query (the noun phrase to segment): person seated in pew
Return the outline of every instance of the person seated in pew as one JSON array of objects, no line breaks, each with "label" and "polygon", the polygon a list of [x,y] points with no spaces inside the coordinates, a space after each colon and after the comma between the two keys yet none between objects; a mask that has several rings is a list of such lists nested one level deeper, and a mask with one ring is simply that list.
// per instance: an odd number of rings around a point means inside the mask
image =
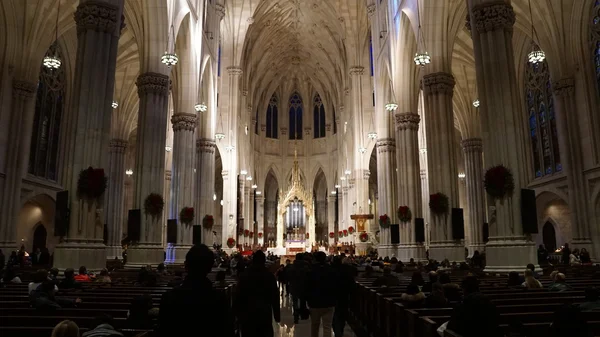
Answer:
[{"label": "person seated in pew", "polygon": [[156,273],[160,276],[165,276],[169,275],[169,272],[167,271],[164,263],[160,263],[157,267]]},{"label": "person seated in pew", "polygon": [[433,284],[431,290],[425,301],[424,306],[426,308],[442,308],[449,307],[449,302],[445,296],[443,287],[441,283],[437,282]]},{"label": "person seated in pew", "polygon": [[225,271],[218,271],[216,275],[214,286],[215,284],[215,287],[219,287],[223,288],[227,286],[226,280],[226,276]]},{"label": "person seated in pew", "polygon": [[158,308],[153,308],[152,296],[146,294],[141,296],[136,296],[132,301],[127,320],[125,326],[130,329],[153,329],[155,324],[154,318],[158,318],[159,310]]},{"label": "person seated in pew", "polygon": [[124,336],[122,333],[117,331],[114,327],[113,319],[110,315],[102,314],[94,318],[92,325],[92,329],[82,334],[82,337],[120,337]]},{"label": "person seated in pew", "polygon": [[554,283],[550,285],[548,289],[549,291],[560,292],[571,290],[572,288],[570,285],[566,284],[566,279],[565,274],[559,272],[556,276],[555,281]]},{"label": "person seated in pew", "polygon": [[58,288],[61,290],[80,289],[82,288],[82,284],[76,281],[74,275],[75,273],[73,268],[69,268],[65,270],[64,275],[64,279],[58,284]]},{"label": "person seated in pew", "polygon": [[420,270],[414,271],[411,277],[411,284],[414,284],[420,287],[422,287],[425,283],[424,279]]},{"label": "person seated in pew", "polygon": [[586,248],[582,248],[580,254],[580,260],[582,264],[591,264],[591,258],[589,253]]},{"label": "person seated in pew", "polygon": [[175,272],[175,277],[168,282],[167,286],[170,287],[176,287],[180,286],[183,282],[183,272],[182,270],[178,270],[176,271]]},{"label": "person seated in pew", "polygon": [[529,269],[526,269],[524,273],[525,280],[522,284],[522,286],[528,289],[538,289],[543,288],[543,286],[540,281],[537,280],[534,276],[534,272]]},{"label": "person seated in pew", "polygon": [[74,300],[70,299],[59,298],[55,297],[55,284],[51,281],[45,281],[39,285],[35,291],[31,294],[30,299],[31,305],[35,308],[41,310],[46,310],[59,309],[63,307],[75,307],[79,303],[81,303],[81,299],[78,298]]},{"label": "person seated in pew", "polygon": [[[38,269],[32,278],[32,283],[31,281],[28,285],[28,294],[31,295],[42,283],[47,281],[51,281],[48,276],[48,272],[44,269]],[[58,287],[54,285],[55,291],[58,291]]]},{"label": "person seated in pew", "polygon": [[139,272],[137,281],[134,286],[147,287],[153,287],[157,285],[158,279],[157,275],[153,272],[149,266],[145,266],[147,267],[141,267],[140,272]]},{"label": "person seated in pew", "polygon": [[579,266],[581,265],[581,261],[579,257],[579,251],[578,249],[574,249],[569,256],[569,264],[572,266]]},{"label": "person seated in pew", "polygon": [[401,300],[404,306],[408,308],[421,308],[425,299],[424,293],[419,290],[419,286],[411,283],[407,287],[406,293],[401,294]]},{"label": "person seated in pew", "polygon": [[383,269],[383,275],[377,278],[373,283],[373,287],[388,287],[399,286],[400,284],[400,280],[395,276],[391,274],[391,270],[388,266]]},{"label": "person seated in pew", "polygon": [[549,330],[549,337],[563,337],[567,336],[588,337],[592,337],[593,335],[589,329],[587,321],[583,318],[579,306],[570,304],[565,304],[558,309],[554,314],[553,320]]},{"label": "person seated in pew", "polygon": [[524,279],[522,280],[518,273],[514,271],[512,271],[508,273],[507,287],[511,288],[520,287],[521,287],[523,282],[524,282]]},{"label": "person seated in pew", "polygon": [[52,268],[51,268],[48,273],[48,278],[52,281],[56,283],[54,284],[58,284],[58,276],[59,272],[58,268],[54,268],[56,267]]},{"label": "person seated in pew", "polygon": [[424,284],[422,288],[422,291],[428,293],[432,291],[432,285],[438,282],[438,274],[434,271],[432,271],[428,273],[428,275],[429,281]]},{"label": "person seated in pew", "polygon": [[374,270],[372,266],[369,265],[365,267],[364,271],[361,275],[362,278],[371,278],[375,276],[374,274]]},{"label": "person seated in pew", "polygon": [[582,312],[589,311],[596,311],[600,310],[600,291],[598,288],[594,287],[590,287],[585,290],[585,302],[579,305],[579,307]]},{"label": "person seated in pew", "polygon": [[87,268],[85,266],[81,266],[79,269],[79,271],[78,275],[74,276],[75,281],[80,282],[91,282],[91,278],[89,274],[88,276]]},{"label": "person seated in pew", "polygon": [[100,283],[111,283],[112,281],[110,276],[109,275],[108,269],[104,268],[103,268],[100,273],[98,277],[95,280],[95,282]]},{"label": "person seated in pew", "polygon": [[451,282],[450,274],[444,273],[439,276],[439,280],[443,287],[445,297],[449,300],[447,301],[456,302],[460,301],[462,297],[461,290],[459,285]]},{"label": "person seated in pew", "polygon": [[52,332],[51,337],[79,337],[79,329],[78,325],[74,322],[70,320],[63,320],[55,326]]},{"label": "person seated in pew", "polygon": [[3,284],[18,284],[22,283],[21,279],[20,278],[15,271],[14,266],[12,265],[8,265],[4,271],[4,272],[1,279],[0,280]]},{"label": "person seated in pew", "polygon": [[462,288],[465,296],[462,304],[455,309],[447,326],[447,329],[451,330],[464,337],[479,337],[483,336],[498,337],[504,336],[499,328],[500,315],[496,307],[491,300],[479,291],[479,282],[475,276],[468,276],[462,283]]}]

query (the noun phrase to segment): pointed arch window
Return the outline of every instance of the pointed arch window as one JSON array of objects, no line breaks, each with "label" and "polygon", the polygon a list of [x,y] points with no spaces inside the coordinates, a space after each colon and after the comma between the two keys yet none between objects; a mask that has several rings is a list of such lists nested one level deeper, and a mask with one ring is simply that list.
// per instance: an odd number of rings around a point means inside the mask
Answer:
[{"label": "pointed arch window", "polygon": [[289,139],[294,140],[296,139],[301,140],[302,138],[303,120],[302,99],[298,93],[294,93],[290,98],[289,103]]},{"label": "pointed arch window", "polygon": [[[57,69],[51,69],[41,66],[36,98],[35,107],[34,118],[32,130],[28,168],[28,173],[46,179],[54,181],[58,181],[58,174],[57,170],[58,164],[59,138],[64,104],[65,104],[65,78],[63,70],[64,66]],[[60,48],[55,43],[49,49],[46,55],[55,55],[62,59]]]},{"label": "pointed arch window", "polygon": [[592,12],[591,37],[591,42],[593,53],[593,60],[596,78],[598,96],[600,97],[600,0],[596,0],[593,7]]},{"label": "pointed arch window", "polygon": [[274,93],[270,100],[267,108],[266,125],[266,138],[278,139],[278,101],[277,97]]},{"label": "pointed arch window", "polygon": [[555,108],[553,98],[551,80],[548,69],[548,63],[546,61],[536,64],[526,63],[525,90],[526,103],[528,114],[528,122],[532,148],[534,173],[536,178],[538,178],[558,172],[562,172],[562,166],[559,148],[557,128],[555,114]]},{"label": "pointed arch window", "polygon": [[314,99],[313,111],[314,127],[314,138],[321,138],[326,136],[326,128],[325,124],[326,120],[325,115],[325,109],[319,94],[317,93]]}]

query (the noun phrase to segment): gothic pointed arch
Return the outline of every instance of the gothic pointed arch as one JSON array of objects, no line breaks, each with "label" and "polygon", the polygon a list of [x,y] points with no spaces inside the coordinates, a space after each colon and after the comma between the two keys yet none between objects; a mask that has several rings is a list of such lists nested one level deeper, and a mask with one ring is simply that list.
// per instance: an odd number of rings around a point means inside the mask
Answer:
[{"label": "gothic pointed arch", "polygon": [[319,94],[320,93],[316,93],[313,100],[313,120],[314,124],[313,126],[314,134],[314,138],[322,138],[326,136],[326,117],[325,108],[322,100]]},{"label": "gothic pointed arch", "polygon": [[298,92],[294,92],[290,97],[289,102],[289,140],[302,140],[303,120],[303,102],[301,97]]},{"label": "gothic pointed arch", "polygon": [[278,97],[274,92],[267,107],[266,116],[266,138],[278,139]]}]

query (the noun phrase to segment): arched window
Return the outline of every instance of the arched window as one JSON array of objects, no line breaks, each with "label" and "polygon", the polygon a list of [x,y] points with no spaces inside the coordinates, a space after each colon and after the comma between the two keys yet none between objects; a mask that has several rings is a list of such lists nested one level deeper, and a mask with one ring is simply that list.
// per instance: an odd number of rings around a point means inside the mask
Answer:
[{"label": "arched window", "polygon": [[557,129],[552,91],[551,80],[548,69],[548,63],[546,61],[536,64],[526,63],[525,90],[526,104],[528,111],[529,129],[530,133],[533,158],[534,173],[536,178],[562,171],[558,140]]},{"label": "arched window", "polygon": [[319,94],[318,93],[315,95],[314,102],[313,114],[314,122],[314,138],[321,138],[326,136],[325,115],[325,109]]},{"label": "arched window", "polygon": [[[36,98],[34,118],[31,139],[29,164],[28,165],[28,172],[33,175],[50,180],[56,181],[58,176],[57,171],[58,151],[61,121],[65,102],[65,77],[63,72],[64,66],[57,69],[51,70],[43,66],[41,66]],[[47,55],[58,55],[60,58],[60,50],[55,43],[48,50]]]},{"label": "arched window", "polygon": [[593,9],[592,14],[591,37],[591,42],[593,50],[593,56],[596,78],[598,95],[600,96],[600,0],[596,0]]},{"label": "arched window", "polygon": [[289,140],[296,140],[294,139],[302,140],[302,134],[303,124],[302,120],[303,116],[302,105],[302,99],[298,93],[294,93],[290,98],[289,103]]},{"label": "arched window", "polygon": [[266,125],[266,137],[276,139],[278,138],[278,102],[277,97],[274,93],[270,100],[269,104],[267,108]]}]

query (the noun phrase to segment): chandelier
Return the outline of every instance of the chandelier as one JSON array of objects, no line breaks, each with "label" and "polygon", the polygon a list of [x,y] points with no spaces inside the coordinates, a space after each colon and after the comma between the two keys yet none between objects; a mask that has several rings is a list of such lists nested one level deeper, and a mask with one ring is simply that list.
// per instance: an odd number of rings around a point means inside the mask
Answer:
[{"label": "chandelier", "polygon": [[417,1],[417,12],[419,27],[418,25],[417,48],[417,52],[413,59],[416,65],[421,67],[425,67],[426,65],[431,63],[431,58],[427,52],[425,45],[425,41],[422,34],[420,16],[420,12],[418,0]]},{"label": "chandelier", "polygon": [[476,108],[480,106],[480,101],[477,99],[475,99],[472,103],[473,106],[476,107]]},{"label": "chandelier", "polygon": [[194,107],[197,112],[206,112],[207,110],[207,106],[203,103],[199,104],[196,104]]},{"label": "chandelier", "polygon": [[252,176],[247,176],[246,179],[248,181],[252,181],[253,180]]},{"label": "chandelier", "polygon": [[396,110],[397,110],[398,106],[398,104],[391,102],[385,105],[386,110],[390,112],[392,112]]},{"label": "chandelier", "polygon": [[358,149],[359,153],[364,154],[367,150],[366,148],[362,147],[361,147]]},{"label": "chandelier", "polygon": [[247,175],[248,171],[247,173],[247,170],[242,169],[240,172],[241,175]]},{"label": "chandelier", "polygon": [[255,184],[254,184],[250,187],[253,189],[257,189],[258,186]]},{"label": "chandelier", "polygon": [[416,53],[414,59],[413,59],[416,65],[419,66],[423,67],[426,65],[431,63],[431,58],[427,52],[423,52],[425,53]]},{"label": "chandelier", "polygon": [[[59,69],[62,63],[54,47],[56,45],[53,45],[50,50],[51,50],[49,54],[50,55],[45,56],[43,60],[43,65],[50,70]],[[60,8],[60,0],[58,2],[58,4],[56,21],[55,30],[55,39],[54,44],[58,43],[57,42],[58,36],[58,28]]]},{"label": "chandelier", "polygon": [[170,146],[165,146],[166,153],[167,152],[171,152],[172,151],[172,147]]},{"label": "chandelier", "polygon": [[172,52],[169,51],[169,35],[171,35],[171,34],[168,34],[167,39],[167,49],[161,58],[161,62],[167,66],[168,67],[175,66],[178,62],[178,57],[174,50],[175,50],[175,39],[174,28],[172,24],[170,28],[172,35],[173,46],[172,50],[174,51]]},{"label": "chandelier", "polygon": [[225,134],[223,133],[217,132],[215,135],[215,139],[220,140],[224,139],[225,138]]},{"label": "chandelier", "polygon": [[344,173],[346,174],[344,175],[350,175],[351,173],[352,172],[348,169],[346,169]]},{"label": "chandelier", "polygon": [[114,109],[118,108],[119,105],[117,101],[113,101],[111,104],[112,108]]},{"label": "chandelier", "polygon": [[375,132],[369,132],[367,136],[368,136],[368,139],[373,139],[373,140],[377,139],[377,133]]},{"label": "chandelier", "polygon": [[535,27],[533,21],[532,10],[531,5],[531,1],[529,0],[528,3],[530,15],[531,27],[532,50],[528,55],[528,59],[529,63],[535,65],[544,61],[546,57],[544,52],[536,45],[535,40],[539,41]]},{"label": "chandelier", "polygon": [[228,152],[233,152],[235,150],[235,146],[231,145],[229,145],[225,147],[225,150]]}]

